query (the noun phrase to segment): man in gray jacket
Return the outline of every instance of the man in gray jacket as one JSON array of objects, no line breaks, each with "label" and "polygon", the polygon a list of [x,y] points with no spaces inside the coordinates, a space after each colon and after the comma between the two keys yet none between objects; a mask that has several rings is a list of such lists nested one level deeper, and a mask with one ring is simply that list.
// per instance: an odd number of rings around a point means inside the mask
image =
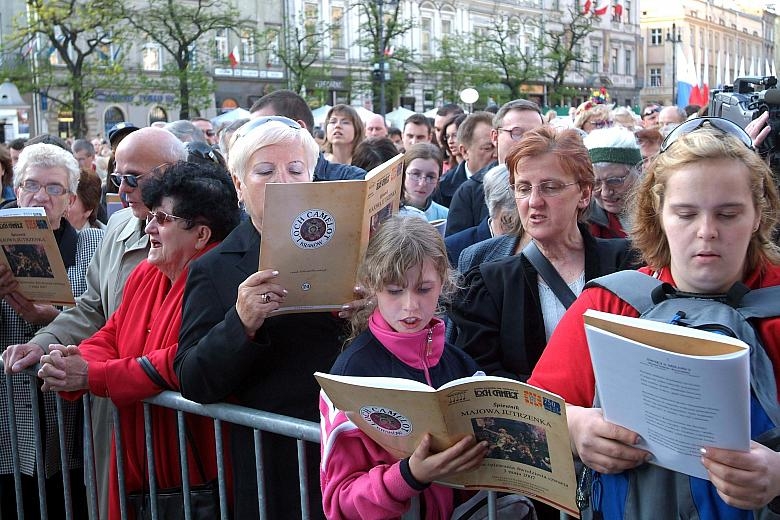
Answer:
[{"label": "man in gray jacket", "polygon": [[[87,289],[76,301],[76,305],[60,313],[55,320],[38,332],[29,343],[9,346],[3,354],[6,371],[18,372],[37,363],[51,344],[76,345],[99,330],[120,304],[125,283],[133,269],[148,256],[149,241],[144,232],[145,220],[149,210],[142,202],[141,191],[145,176],[155,172],[158,166],[187,159],[187,151],[183,143],[168,131],[157,128],[144,128],[130,134],[119,144],[115,154],[116,168],[109,182],[119,182],[119,194],[129,207],[116,212],[110,219],[103,241],[92,260],[86,274]],[[96,466],[101,519],[108,519],[108,481],[111,447],[111,414],[108,400],[92,396],[93,436],[95,440]]]}]

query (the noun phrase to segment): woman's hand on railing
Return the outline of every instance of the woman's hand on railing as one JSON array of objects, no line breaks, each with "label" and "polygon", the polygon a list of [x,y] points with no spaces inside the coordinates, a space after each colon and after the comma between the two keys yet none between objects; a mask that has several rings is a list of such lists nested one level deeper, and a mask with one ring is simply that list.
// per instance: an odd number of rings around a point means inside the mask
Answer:
[{"label": "woman's hand on railing", "polygon": [[72,391],[88,389],[88,365],[75,345],[65,346],[52,343],[50,347],[50,353],[41,357],[41,367],[38,372],[38,376],[43,380],[42,390],[47,391]]}]

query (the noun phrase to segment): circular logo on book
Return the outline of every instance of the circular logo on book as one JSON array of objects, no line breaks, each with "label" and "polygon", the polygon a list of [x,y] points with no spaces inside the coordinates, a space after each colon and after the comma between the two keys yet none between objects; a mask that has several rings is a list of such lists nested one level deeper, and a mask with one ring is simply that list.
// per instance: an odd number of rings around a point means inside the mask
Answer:
[{"label": "circular logo on book", "polygon": [[368,423],[381,432],[393,436],[409,436],[412,432],[412,424],[405,416],[389,408],[378,406],[365,406],[360,409],[360,416]]},{"label": "circular logo on book", "polygon": [[299,214],[294,220],[290,232],[293,241],[300,249],[315,249],[321,247],[329,242],[334,236],[336,227],[335,220],[331,214],[324,210],[320,209],[310,209]]}]

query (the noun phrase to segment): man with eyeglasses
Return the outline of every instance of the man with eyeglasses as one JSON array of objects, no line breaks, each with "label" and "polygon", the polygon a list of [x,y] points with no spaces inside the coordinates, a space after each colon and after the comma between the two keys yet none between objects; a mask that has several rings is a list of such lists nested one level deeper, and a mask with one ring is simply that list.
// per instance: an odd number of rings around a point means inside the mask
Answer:
[{"label": "man with eyeglasses", "polygon": [[[488,164],[460,186],[454,194],[451,203],[445,232],[447,236],[470,227],[477,226],[490,215],[484,199],[484,190],[482,182],[485,173],[493,167],[505,163],[505,158],[512,146],[527,132],[544,124],[540,108],[536,103],[526,100],[514,100],[505,103],[491,119],[490,139],[494,147],[494,156],[498,159]],[[461,125],[458,132],[460,138]]]},{"label": "man with eyeglasses", "polygon": [[[134,268],[147,257],[150,242],[144,232],[145,220],[149,210],[142,202],[140,190],[145,178],[162,171],[161,165],[187,159],[186,147],[171,132],[157,128],[144,128],[127,135],[116,148],[116,168],[109,181],[118,185],[120,194],[129,207],[116,212],[109,220],[104,239],[93,257],[86,274],[87,289],[76,301],[76,305],[63,311],[50,324],[39,331],[28,344],[8,346],[5,362],[15,373],[36,364],[51,344],[76,345],[99,330],[119,305],[126,280]],[[96,467],[101,514],[99,518],[107,518],[108,478],[111,461],[111,414],[108,399],[93,397],[92,406],[93,437],[95,441]]]},{"label": "man with eyeglasses", "polygon": [[586,136],[583,141],[588,150],[593,167],[595,179],[592,190],[592,196],[587,219],[591,235],[600,238],[625,238],[629,222],[626,210],[632,187],[639,177],[641,171],[642,155],[633,133],[621,126],[605,129],[595,130]]}]

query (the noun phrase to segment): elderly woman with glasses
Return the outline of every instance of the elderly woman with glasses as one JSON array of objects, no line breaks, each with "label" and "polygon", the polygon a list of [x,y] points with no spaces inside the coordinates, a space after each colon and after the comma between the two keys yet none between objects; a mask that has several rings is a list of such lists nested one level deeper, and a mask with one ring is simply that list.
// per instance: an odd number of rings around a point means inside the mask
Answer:
[{"label": "elderly woman with glasses", "polygon": [[590,236],[584,217],[591,200],[594,175],[587,151],[576,130],[557,131],[549,127],[542,127],[526,133],[508,155],[509,189],[513,191],[523,229],[531,241],[519,254],[476,266],[465,275],[464,288],[453,303],[452,321],[458,328],[458,345],[472,355],[488,374],[526,380],[565,309],[565,299],[548,273],[556,275],[568,294],[578,294],[587,280],[618,270],[626,265],[630,258],[627,240],[602,240]]},{"label": "elderly woman with glasses", "polygon": [[[147,259],[138,265],[127,280],[121,304],[99,331],[76,346],[52,345],[50,354],[42,356],[39,374],[44,380],[44,389],[60,391],[66,398],[75,399],[87,391],[99,396],[110,398],[119,410],[123,450],[125,486],[128,492],[140,492],[149,488],[146,471],[142,400],[166,389],[178,389],[179,383],[173,368],[173,359],[177,349],[185,284],[191,263],[221,242],[240,221],[235,190],[223,169],[216,165],[178,162],[166,168],[163,174],[147,179],[142,188],[143,202],[149,209],[145,231],[151,241]],[[175,412],[157,407],[151,414],[157,485],[163,489],[177,487],[181,484]],[[211,421],[190,417],[186,425],[192,435],[188,443],[190,481],[194,486],[217,477],[213,446],[213,427]],[[120,518],[116,468],[112,464],[109,491],[109,519]]]},{"label": "elderly woman with glasses", "polygon": [[[462,291],[452,300],[451,325],[458,328],[449,336],[457,336],[456,344],[472,356],[486,373],[526,381],[565,310],[589,280],[626,267],[631,259],[626,239],[606,240],[592,237],[584,220],[592,195],[594,176],[588,153],[577,130],[569,129],[557,131],[549,126],[527,131],[507,156],[506,164],[509,171],[509,189],[513,190],[523,229],[530,241],[519,254],[478,265],[466,273]],[[557,518],[557,510],[538,503],[537,511],[540,518]]]},{"label": "elderly woman with glasses", "polygon": [[[287,290],[276,281],[278,272],[272,269],[258,271],[260,249],[263,242],[263,222],[275,217],[264,213],[265,191],[267,183],[311,182],[320,150],[310,133],[285,117],[271,116],[251,120],[237,131],[230,148],[229,166],[239,197],[249,216],[221,245],[194,263],[190,271],[175,366],[183,396],[199,402],[208,403],[226,400],[257,409],[313,421],[318,419],[318,386],[311,374],[330,368],[343,342],[344,322],[329,312],[273,315],[285,298]],[[296,442],[269,434],[263,437],[264,485],[274,487],[265,500],[268,518],[300,517],[300,505]],[[231,448],[233,452],[236,518],[258,518],[258,506],[253,430],[236,427],[231,429]],[[317,466],[319,452],[316,446],[310,446],[308,455],[310,504],[312,511],[321,511]]]},{"label": "elderly woman with glasses", "polygon": [[[79,296],[86,288],[85,274],[89,263],[103,236],[103,230],[91,228],[78,232],[66,219],[67,210],[75,201],[80,172],[78,163],[71,153],[51,144],[36,144],[23,148],[14,171],[14,182],[17,204],[20,208],[43,207],[50,227],[52,229],[63,260],[74,297]],[[0,295],[4,299],[0,303],[0,348],[29,341],[41,327],[51,322],[61,312],[57,307],[31,302],[18,292],[18,284],[8,266],[2,265],[0,269]],[[22,483],[25,496],[37,496],[35,473],[35,454],[30,392],[26,375],[18,374],[12,376],[15,382],[13,399],[16,407],[20,444],[20,465],[23,476]],[[45,394],[43,399],[45,420],[43,435],[45,455],[44,463],[48,486],[55,485],[60,476],[53,477],[60,469],[60,460],[55,400],[53,394]],[[82,468],[80,444],[81,428],[77,421],[79,406],[67,404],[64,409],[65,415],[66,458],[70,468]],[[9,456],[0,458],[0,490],[11,490],[11,495],[2,494],[3,517],[6,513],[5,504],[15,511],[13,495],[13,464]],[[11,454],[8,420],[0,421],[0,452]],[[0,387],[0,416],[8,418],[6,387],[3,383]],[[79,496],[83,497],[83,487],[81,493],[74,492],[77,505]]]},{"label": "elderly woman with glasses", "polygon": [[[668,136],[658,156],[651,162],[637,188],[631,236],[647,265],[639,271],[680,291],[694,297],[693,302],[725,295],[735,286],[752,289],[780,285],[780,252],[770,239],[780,208],[780,202],[771,170],[751,148],[751,139],[736,125],[720,118],[700,118],[683,123]],[[593,406],[596,388],[581,314],[589,308],[636,318],[638,311],[624,300],[601,286],[586,289],[567,311],[530,378],[531,383],[557,393],[565,399],[573,452],[592,472],[594,491],[584,485],[584,496],[590,495],[590,509],[583,512],[588,519],[592,513],[607,519],[688,518],[697,511],[701,518],[743,519],[780,517],[780,455],[777,451],[777,424],[774,420],[774,435],[762,435],[772,448],[751,440],[749,451],[734,451],[707,446],[700,460],[710,480],[699,479],[648,464],[652,454],[637,447],[638,434],[605,420],[601,409]],[[750,320],[764,349],[764,373],[750,375],[751,381],[770,395],[765,401],[751,403],[751,435],[754,439],[772,425],[761,421],[773,413],[776,418],[780,391],[780,317]],[[751,366],[755,347],[751,347]]]},{"label": "elderly woman with glasses", "polygon": [[594,174],[593,197],[588,215],[589,231],[593,236],[603,238],[623,238],[627,236],[625,230],[628,226],[628,216],[625,211],[630,199],[631,189],[639,177],[642,160],[641,151],[632,132],[622,127],[594,130],[583,139],[593,165]]}]

